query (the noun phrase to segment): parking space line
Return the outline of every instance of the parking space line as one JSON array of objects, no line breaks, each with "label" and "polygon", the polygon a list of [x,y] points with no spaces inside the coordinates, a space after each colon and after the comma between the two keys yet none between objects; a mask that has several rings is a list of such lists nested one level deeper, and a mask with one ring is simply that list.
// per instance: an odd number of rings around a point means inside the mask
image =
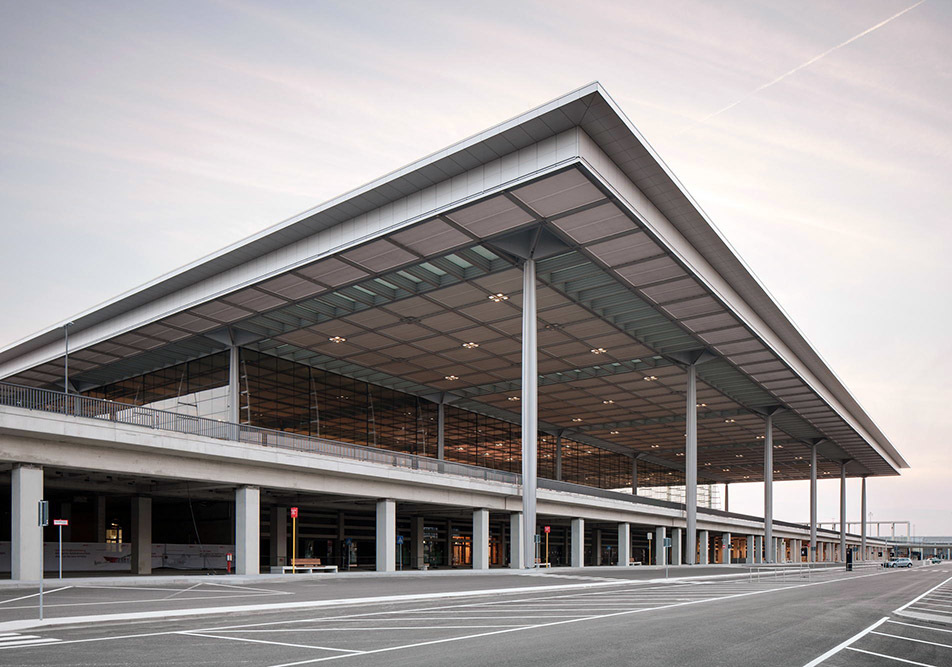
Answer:
[{"label": "parking space line", "polygon": [[808,663],[803,667],[815,667],[841,651],[847,648],[852,644],[877,628],[885,622],[889,620],[888,617],[884,617],[870,626],[844,641]]},{"label": "parking space line", "polygon": [[345,653],[351,655],[363,654],[363,651],[320,646],[305,645],[254,639],[241,637],[223,637],[215,635],[186,631],[176,633],[182,635],[224,640],[237,641],[260,644],[267,644],[288,647],[311,649]]},{"label": "parking space line", "polygon": [[897,635],[875,631],[869,634],[874,634],[909,641],[933,645],[952,649],[952,645],[935,642]]},{"label": "parking space line", "polygon": [[952,634],[952,630],[942,628],[938,628],[927,626],[892,620],[889,620],[888,623],[924,629],[936,632],[941,632],[948,633]]},{"label": "parking space line", "polygon": [[907,664],[916,665],[920,667],[938,667],[938,666],[897,657],[852,647],[846,647],[846,650],[849,650],[895,661],[901,662]]},{"label": "parking space line", "polygon": [[939,589],[951,581],[952,581],[952,576],[934,587],[930,589],[894,611],[894,613],[899,613],[911,606],[923,598],[927,597],[931,593]]},{"label": "parking space line", "polygon": [[[40,594],[38,591],[38,593],[27,595],[12,599],[8,600],[0,601],[0,605],[18,601],[30,598],[38,597]],[[67,586],[59,588],[48,591],[44,591],[43,595],[45,596],[54,593],[72,588],[72,586]]]}]

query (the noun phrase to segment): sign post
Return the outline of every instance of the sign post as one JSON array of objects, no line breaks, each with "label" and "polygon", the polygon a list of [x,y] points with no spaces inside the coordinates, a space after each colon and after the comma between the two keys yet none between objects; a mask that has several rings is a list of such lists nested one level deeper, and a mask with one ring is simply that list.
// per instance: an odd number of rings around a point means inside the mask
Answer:
[{"label": "sign post", "polygon": [[403,568],[403,558],[402,560],[403,550],[404,538],[401,534],[396,537],[397,550],[398,558],[398,568],[401,572]]},{"label": "sign post", "polygon": [[548,526],[544,526],[545,540],[545,560],[546,564],[550,564],[549,557],[549,536],[551,527],[547,525]]},{"label": "sign post", "polygon": [[665,536],[663,543],[665,558],[665,578],[668,578],[668,570],[670,558],[668,552],[665,550],[672,546],[672,539]]},{"label": "sign post", "polygon": [[651,546],[652,546],[653,533],[649,531],[647,534],[648,546],[648,565],[650,566],[652,563],[652,550]]},{"label": "sign post", "polygon": [[[49,522],[49,502],[41,499],[38,504],[38,524],[41,528],[47,526]],[[41,560],[39,590],[39,620],[43,620],[43,580],[44,572],[43,555],[41,551],[40,558]]]},{"label": "sign post", "polygon": [[297,543],[297,537],[296,524],[299,512],[299,507],[290,507],[290,513],[292,520],[292,574],[296,573],[295,565],[296,561]]},{"label": "sign post", "polygon": [[53,523],[58,529],[59,559],[59,579],[63,579],[63,546],[62,535],[63,527],[69,525],[68,519],[54,519]]}]

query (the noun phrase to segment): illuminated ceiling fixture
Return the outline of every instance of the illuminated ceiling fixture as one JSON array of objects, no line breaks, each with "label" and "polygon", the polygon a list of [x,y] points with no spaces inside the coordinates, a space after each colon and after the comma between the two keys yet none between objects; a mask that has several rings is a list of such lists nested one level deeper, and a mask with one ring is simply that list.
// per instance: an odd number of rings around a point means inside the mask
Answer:
[{"label": "illuminated ceiling fixture", "polygon": [[774,449],[783,449],[783,445],[773,445]]},{"label": "illuminated ceiling fixture", "polygon": [[496,303],[500,303],[501,302],[509,299],[509,297],[502,293],[497,293],[487,297],[492,301]]},{"label": "illuminated ceiling fixture", "polygon": [[776,474],[780,473],[780,470],[778,469],[774,470],[773,472]]},{"label": "illuminated ceiling fixture", "polygon": [[519,401],[521,397],[517,396],[510,396],[506,398],[509,401]]},{"label": "illuminated ceiling fixture", "polygon": [[667,472],[667,475],[673,475],[673,472]]},{"label": "illuminated ceiling fixture", "polygon": [[609,432],[612,435],[616,435],[620,433],[618,430],[613,430]]},{"label": "illuminated ceiling fixture", "polygon": [[730,472],[730,468],[724,468],[723,467],[722,472]]},{"label": "illuminated ceiling fixture", "polygon": [[608,405],[614,404],[614,401],[610,399],[608,400],[603,400],[602,402],[603,404]]},{"label": "illuminated ceiling fixture", "polygon": [[682,457],[685,455],[684,452],[677,452],[675,456]]},{"label": "illuminated ceiling fixture", "polygon": [[457,451],[463,451],[464,449],[464,447],[457,447]]},{"label": "illuminated ceiling fixture", "polygon": [[583,421],[583,419],[581,418],[573,418],[572,421],[573,422],[577,423]]},{"label": "illuminated ceiling fixture", "polygon": [[601,347],[590,349],[591,353],[598,355],[603,354],[607,352],[607,349]]},{"label": "illuminated ceiling fixture", "polygon": [[479,347],[479,344],[474,342],[467,342],[462,344],[462,347],[468,349],[473,349]]},{"label": "illuminated ceiling fixture", "polygon": [[339,336],[335,336],[328,339],[330,343],[331,342],[338,344],[342,343],[346,341],[346,338]]},{"label": "illuminated ceiling fixture", "polygon": [[734,419],[725,419],[725,423],[735,423],[736,420]]},{"label": "illuminated ceiling fixture", "polygon": [[737,454],[736,453],[735,458],[742,458],[745,456],[742,454]]},{"label": "illuminated ceiling fixture", "polygon": [[796,455],[795,460],[802,460],[805,458],[802,456],[797,456]]},{"label": "illuminated ceiling fixture", "polygon": [[448,375],[444,377],[444,380],[451,381],[455,381],[459,379],[459,377],[454,375]]},{"label": "illuminated ceiling fixture", "polygon": [[755,439],[759,440],[764,439],[765,439],[765,435],[757,435]]},{"label": "illuminated ceiling fixture", "polygon": [[712,465],[711,462],[706,462],[705,461],[704,466],[710,466]]},{"label": "illuminated ceiling fixture", "polygon": [[705,403],[700,403],[696,404],[696,407],[707,407],[707,404]]},{"label": "illuminated ceiling fixture", "polygon": [[651,448],[660,448],[660,445],[658,444],[653,444],[652,443]]},{"label": "illuminated ceiling fixture", "polygon": [[504,446],[503,443],[499,442],[497,442],[496,444],[495,442],[495,447],[502,447]]},{"label": "illuminated ceiling fixture", "polygon": [[749,475],[745,475],[744,477],[743,475],[743,479],[750,479],[750,476]]},{"label": "illuminated ceiling fixture", "polygon": [[654,381],[658,380],[658,377],[653,375],[649,376],[645,376],[643,379],[646,381]]}]

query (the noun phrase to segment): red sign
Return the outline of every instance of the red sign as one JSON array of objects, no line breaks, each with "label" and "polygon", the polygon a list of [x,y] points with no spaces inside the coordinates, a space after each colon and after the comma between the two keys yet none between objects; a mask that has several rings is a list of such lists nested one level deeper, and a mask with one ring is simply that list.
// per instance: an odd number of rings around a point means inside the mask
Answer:
[{"label": "red sign", "polygon": [[544,532],[547,534],[550,533],[550,526],[545,526],[544,528]]},{"label": "red sign", "polygon": [[53,525],[56,526],[67,526],[70,524],[69,523],[68,519],[54,519],[53,521]]},{"label": "red sign", "polygon": [[291,507],[290,510],[290,515],[293,519],[298,517],[298,507]]}]

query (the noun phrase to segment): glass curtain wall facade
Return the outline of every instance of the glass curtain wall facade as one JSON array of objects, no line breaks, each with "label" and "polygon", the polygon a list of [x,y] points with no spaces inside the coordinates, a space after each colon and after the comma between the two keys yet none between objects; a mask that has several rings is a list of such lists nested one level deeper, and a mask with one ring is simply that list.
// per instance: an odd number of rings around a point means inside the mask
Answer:
[{"label": "glass curtain wall facade", "polygon": [[[256,351],[241,348],[239,358],[240,422],[254,426],[431,457],[437,457],[438,406],[431,401]],[[197,416],[220,417],[220,399],[206,400],[209,395],[219,396],[228,383],[228,352],[223,352],[83,392],[87,395],[135,405],[148,405]],[[446,460],[513,472],[521,472],[521,426],[449,405],[445,407],[444,439]],[[630,488],[632,467],[630,457],[563,437],[562,442],[562,481],[605,489]],[[684,473],[644,461],[638,461],[639,488],[684,484]],[[538,444],[538,476],[556,479],[556,437],[540,433]],[[202,413],[206,405],[216,405],[215,413]]]}]

